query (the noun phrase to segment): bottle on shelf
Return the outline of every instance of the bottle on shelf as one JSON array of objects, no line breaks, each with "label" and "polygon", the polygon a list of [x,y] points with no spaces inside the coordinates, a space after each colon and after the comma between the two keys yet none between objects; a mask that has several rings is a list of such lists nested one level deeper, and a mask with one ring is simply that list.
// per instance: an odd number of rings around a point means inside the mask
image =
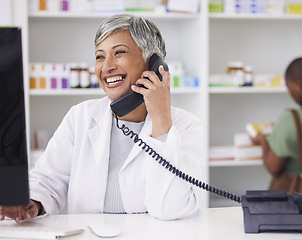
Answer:
[{"label": "bottle on shelf", "polygon": [[47,71],[46,67],[44,63],[40,63],[42,64],[39,64],[39,68],[38,81],[37,88],[42,89],[46,89],[47,87]]},{"label": "bottle on shelf", "polygon": [[36,65],[32,63],[30,69],[30,82],[29,80],[30,85],[30,89],[36,89],[37,87],[37,72]]},{"label": "bottle on shelf", "polygon": [[68,72],[69,72],[68,68],[66,64],[62,64],[61,69],[60,80],[61,78],[61,87],[62,89],[66,89],[69,88],[69,83]]},{"label": "bottle on shelf", "polygon": [[60,0],[60,11],[67,12],[70,10],[70,5],[69,0]]},{"label": "bottle on shelf", "polygon": [[53,89],[57,89],[58,87],[58,80],[57,71],[56,64],[53,64],[52,67],[51,75],[50,80],[50,88]]},{"label": "bottle on shelf", "polygon": [[247,65],[247,66],[244,67],[244,86],[253,86],[253,82],[254,78],[253,74],[253,70],[252,66]]},{"label": "bottle on shelf", "polygon": [[90,85],[91,88],[99,88],[99,84],[97,76],[95,74],[95,69],[92,65],[89,69]]},{"label": "bottle on shelf", "polygon": [[244,66],[243,62],[237,61],[235,62],[229,62],[227,68],[226,73],[231,77],[233,81],[235,86],[244,86]]},{"label": "bottle on shelf", "polygon": [[69,76],[70,84],[70,88],[80,88],[80,84],[79,69],[77,63],[71,63],[70,66],[70,72]]},{"label": "bottle on shelf", "polygon": [[79,69],[79,75],[80,87],[83,88],[90,88],[90,81],[88,68],[88,64],[86,63],[81,63]]},{"label": "bottle on shelf", "polygon": [[46,11],[47,9],[47,0],[39,0],[39,11]]}]

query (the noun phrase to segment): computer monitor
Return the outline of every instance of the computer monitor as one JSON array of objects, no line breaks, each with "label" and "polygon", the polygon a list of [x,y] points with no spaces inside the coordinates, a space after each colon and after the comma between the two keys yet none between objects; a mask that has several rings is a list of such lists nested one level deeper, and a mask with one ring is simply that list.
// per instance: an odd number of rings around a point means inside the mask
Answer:
[{"label": "computer monitor", "polygon": [[5,206],[10,206],[25,205],[29,203],[28,168],[26,132],[24,90],[23,79],[22,45],[21,42],[21,29],[16,27],[0,28],[0,205]]}]

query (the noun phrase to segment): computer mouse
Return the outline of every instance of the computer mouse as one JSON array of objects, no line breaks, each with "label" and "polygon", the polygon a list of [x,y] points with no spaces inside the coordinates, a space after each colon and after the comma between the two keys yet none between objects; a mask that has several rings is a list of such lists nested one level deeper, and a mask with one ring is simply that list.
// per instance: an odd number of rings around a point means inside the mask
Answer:
[{"label": "computer mouse", "polygon": [[114,237],[119,235],[120,233],[120,228],[118,225],[102,223],[96,223],[98,224],[93,224],[88,226],[89,229],[96,235],[100,237]]}]

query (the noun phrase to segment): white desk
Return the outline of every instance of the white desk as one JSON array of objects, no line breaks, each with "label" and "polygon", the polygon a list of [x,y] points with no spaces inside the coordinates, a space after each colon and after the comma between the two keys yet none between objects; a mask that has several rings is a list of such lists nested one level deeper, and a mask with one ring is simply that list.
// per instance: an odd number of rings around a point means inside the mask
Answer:
[{"label": "white desk", "polygon": [[113,239],[150,240],[198,240],[205,240],[209,239],[213,240],[226,239],[224,240],[253,239],[263,239],[276,240],[281,239],[302,240],[302,233],[270,233],[248,234],[244,234],[243,212],[241,207],[231,207],[229,208],[211,208],[202,210],[193,216],[188,218],[174,221],[162,221],[149,216],[148,214],[127,214],[123,215],[91,214],[67,215],[55,215],[46,217],[28,222],[22,224],[33,224],[37,226],[69,226],[78,226],[86,229],[84,233],[69,237],[61,238],[65,240],[85,240],[102,239],[93,234],[87,229],[87,225],[98,223],[108,223],[120,225],[121,230],[121,234]]}]

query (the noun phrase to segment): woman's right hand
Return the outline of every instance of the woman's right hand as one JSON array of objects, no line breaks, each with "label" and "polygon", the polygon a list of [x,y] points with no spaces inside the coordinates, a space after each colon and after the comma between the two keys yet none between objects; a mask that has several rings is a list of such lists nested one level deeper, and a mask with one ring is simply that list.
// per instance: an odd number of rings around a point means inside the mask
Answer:
[{"label": "woman's right hand", "polygon": [[2,222],[5,218],[6,217],[10,218],[14,220],[18,223],[23,220],[33,218],[37,216],[39,212],[42,207],[41,203],[37,202],[38,201],[31,200],[29,205],[25,206],[0,206],[0,219]]}]

